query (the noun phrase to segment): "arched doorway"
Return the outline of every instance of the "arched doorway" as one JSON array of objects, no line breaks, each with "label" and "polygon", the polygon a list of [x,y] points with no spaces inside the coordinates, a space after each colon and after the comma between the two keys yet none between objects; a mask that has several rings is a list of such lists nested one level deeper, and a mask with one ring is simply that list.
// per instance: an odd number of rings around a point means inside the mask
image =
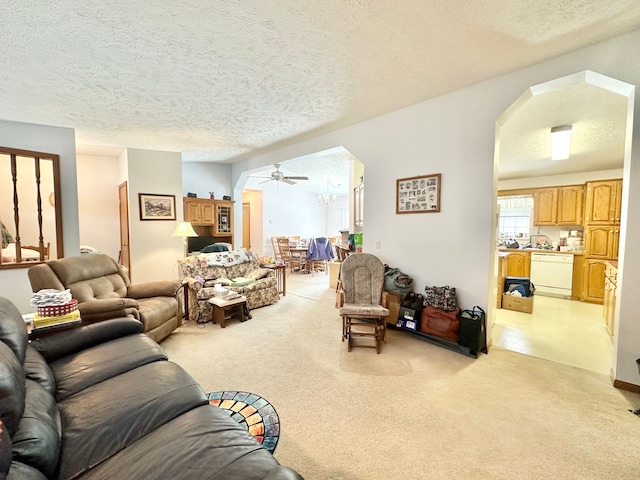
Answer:
[{"label": "arched doorway", "polygon": [[[612,181],[623,178],[625,159],[630,158],[629,145],[625,140],[629,133],[632,114],[628,104],[633,94],[633,86],[591,71],[585,71],[531,87],[506,110],[496,122],[495,160],[498,173],[496,197],[510,193],[513,198],[535,196],[543,189],[552,190],[566,186],[586,186],[597,180]],[[612,370],[617,329],[614,324],[607,330],[598,291],[601,286],[589,284],[589,267],[595,260],[587,242],[587,248],[580,252],[578,247],[569,249],[580,265],[573,269],[572,301],[558,295],[533,296],[533,313],[513,312],[498,308],[492,335],[493,345],[518,352],[607,374]],[[523,232],[520,243],[528,244],[527,234],[548,237],[553,248],[565,230],[588,236],[591,227],[587,219],[572,226],[534,221],[532,209],[530,222]],[[572,125],[573,137],[569,160],[552,161],[550,157],[550,137],[551,127]],[[594,277],[604,285],[604,266],[606,262],[617,263],[619,255],[614,250],[597,261],[603,265]],[[497,242],[505,222],[498,212],[495,216]],[[515,253],[531,260],[526,251],[519,249]],[[614,307],[610,316],[614,323],[617,315]],[[585,288],[596,292],[585,295]],[[491,302],[501,303],[494,297]],[[498,284],[498,296],[502,288]]]}]

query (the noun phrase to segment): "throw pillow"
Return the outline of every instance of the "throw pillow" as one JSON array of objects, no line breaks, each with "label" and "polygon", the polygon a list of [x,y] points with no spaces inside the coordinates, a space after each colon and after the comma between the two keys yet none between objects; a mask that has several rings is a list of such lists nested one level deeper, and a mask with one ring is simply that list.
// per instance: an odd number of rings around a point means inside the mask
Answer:
[{"label": "throw pillow", "polygon": [[234,287],[238,287],[247,285],[255,282],[255,279],[248,278],[244,277],[237,277],[233,279],[232,278],[232,282],[230,286]]},{"label": "throw pillow", "polygon": [[246,278],[257,280],[267,277],[269,275],[270,271],[271,270],[263,268],[259,268],[245,274]]}]

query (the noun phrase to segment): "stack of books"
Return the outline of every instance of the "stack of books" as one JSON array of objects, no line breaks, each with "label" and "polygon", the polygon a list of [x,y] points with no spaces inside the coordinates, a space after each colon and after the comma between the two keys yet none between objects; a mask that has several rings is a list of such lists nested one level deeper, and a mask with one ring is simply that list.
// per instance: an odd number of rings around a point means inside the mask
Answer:
[{"label": "stack of books", "polygon": [[63,326],[66,325],[81,322],[80,312],[77,310],[63,315],[49,316],[42,316],[38,314],[34,314],[33,320],[34,322],[34,329],[38,329]]}]

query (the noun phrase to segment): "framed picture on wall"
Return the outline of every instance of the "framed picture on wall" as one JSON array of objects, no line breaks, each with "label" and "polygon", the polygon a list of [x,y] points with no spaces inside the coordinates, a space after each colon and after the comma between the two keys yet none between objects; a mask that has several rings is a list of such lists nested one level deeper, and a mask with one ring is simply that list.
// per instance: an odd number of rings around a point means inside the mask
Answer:
[{"label": "framed picture on wall", "polygon": [[440,212],[441,173],[432,175],[418,176],[400,179],[396,180],[396,214],[415,213],[427,213]]},{"label": "framed picture on wall", "polygon": [[140,216],[140,220],[176,220],[175,205],[175,195],[150,194],[140,193],[139,196]]}]

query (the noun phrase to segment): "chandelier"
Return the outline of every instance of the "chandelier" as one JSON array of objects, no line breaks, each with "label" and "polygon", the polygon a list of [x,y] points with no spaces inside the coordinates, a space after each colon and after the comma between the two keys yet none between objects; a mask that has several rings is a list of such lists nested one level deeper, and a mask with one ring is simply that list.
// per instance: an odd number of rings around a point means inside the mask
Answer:
[{"label": "chandelier", "polygon": [[330,206],[335,205],[337,197],[335,194],[329,194],[329,187],[337,188],[341,184],[335,185],[337,186],[332,185],[329,179],[327,179],[327,192],[318,196],[318,203],[324,206]]}]

